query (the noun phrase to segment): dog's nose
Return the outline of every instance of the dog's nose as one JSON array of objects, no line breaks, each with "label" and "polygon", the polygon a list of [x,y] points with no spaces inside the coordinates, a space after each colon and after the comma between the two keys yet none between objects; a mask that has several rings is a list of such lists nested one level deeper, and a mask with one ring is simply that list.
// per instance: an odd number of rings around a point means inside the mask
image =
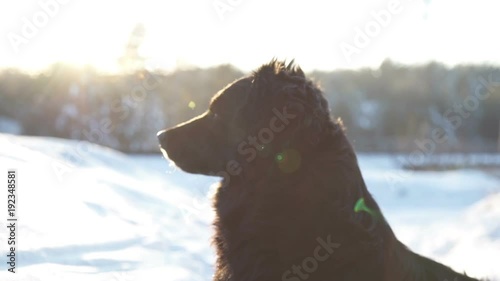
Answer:
[{"label": "dog's nose", "polygon": [[163,130],[158,132],[157,135],[159,143],[160,148],[162,152],[165,157],[175,161],[174,159],[180,159],[179,155],[183,155],[185,146],[183,145],[181,140],[175,134],[176,130],[170,130]]},{"label": "dog's nose", "polygon": [[162,130],[157,133],[157,137],[161,145],[166,144],[167,138],[167,130]]}]

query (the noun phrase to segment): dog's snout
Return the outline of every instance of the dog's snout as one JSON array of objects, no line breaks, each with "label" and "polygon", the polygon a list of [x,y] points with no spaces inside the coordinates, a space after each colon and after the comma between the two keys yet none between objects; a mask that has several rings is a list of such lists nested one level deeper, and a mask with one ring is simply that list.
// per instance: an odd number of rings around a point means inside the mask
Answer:
[{"label": "dog's snout", "polygon": [[[203,119],[199,117],[195,119],[165,130],[160,131],[156,134],[160,145],[160,149],[165,158],[167,158],[172,161],[183,170],[192,173],[201,173],[208,174],[212,168],[207,166],[213,161],[213,157],[210,156],[213,148],[207,144],[208,131],[204,124]],[[220,170],[217,166],[215,169]]]},{"label": "dog's snout", "polygon": [[185,146],[183,145],[182,138],[179,138],[179,135],[177,130],[173,129],[167,129],[165,130],[159,131],[157,134],[157,139],[158,137],[159,144],[162,150],[169,154],[169,158],[172,159],[172,157],[184,151]]},{"label": "dog's snout", "polygon": [[162,146],[166,144],[167,143],[168,135],[168,131],[166,130],[162,130],[157,133],[157,137],[159,141],[159,142]]},{"label": "dog's snout", "polygon": [[157,133],[158,142],[159,142],[160,149],[165,158],[169,158],[172,159],[172,151],[178,150],[176,148],[172,149],[172,141],[171,132],[168,131],[170,130],[162,130]]},{"label": "dog's snout", "polygon": [[177,129],[168,129],[157,132],[157,136],[160,146],[161,151],[165,158],[167,158],[175,162],[182,161],[183,157],[182,157],[185,153],[187,147],[183,141],[183,138],[178,137],[180,136]]}]

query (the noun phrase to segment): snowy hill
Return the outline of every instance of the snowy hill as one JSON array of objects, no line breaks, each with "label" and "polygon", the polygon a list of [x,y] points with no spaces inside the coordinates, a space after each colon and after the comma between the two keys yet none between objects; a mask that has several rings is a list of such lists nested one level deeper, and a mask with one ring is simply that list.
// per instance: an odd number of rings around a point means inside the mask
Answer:
[{"label": "snowy hill", "polygon": [[[208,223],[210,219],[210,208],[193,216],[187,216],[184,206],[192,206],[194,196],[169,180],[169,175],[144,168],[133,158],[115,151],[81,142],[45,138],[11,137],[0,135],[0,154],[1,172],[13,167],[18,170],[19,186],[17,190],[18,202],[18,274],[7,273],[3,260],[0,279],[16,277],[8,280],[144,280],[165,280],[165,275],[170,280],[206,280],[211,274],[213,255],[209,246],[210,229]],[[7,244],[4,224],[0,235],[2,254]],[[6,194],[1,201],[0,208],[6,212]],[[157,161],[164,169],[168,169],[167,162]]]},{"label": "snowy hill", "polygon": [[[0,134],[0,171],[6,179],[6,169],[15,168],[18,172],[18,261],[15,275],[6,271],[6,251],[7,245],[6,218],[0,220],[1,280],[114,280],[118,281],[149,280],[197,281],[211,279],[214,254],[210,246],[212,212],[210,206],[211,185],[216,182],[216,178],[186,174],[169,165],[160,155],[146,156],[131,156],[84,142],[47,138],[22,137]],[[469,275],[500,280],[500,270],[497,266],[500,250],[500,180],[476,170],[459,170],[443,172],[404,172],[389,155],[364,155],[359,159],[368,187],[378,201],[399,238],[416,252],[429,256],[460,271],[466,270]],[[0,208],[6,214],[7,193],[3,192]]]}]

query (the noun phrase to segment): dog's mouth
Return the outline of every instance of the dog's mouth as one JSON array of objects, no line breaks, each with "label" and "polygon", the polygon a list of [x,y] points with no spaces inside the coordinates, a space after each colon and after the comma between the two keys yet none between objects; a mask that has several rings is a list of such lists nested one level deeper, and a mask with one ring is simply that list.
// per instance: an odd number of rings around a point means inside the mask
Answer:
[{"label": "dog's mouth", "polygon": [[182,165],[182,161],[172,159],[171,155],[170,157],[166,149],[161,145],[159,146],[163,156],[165,159],[165,160],[169,162],[171,166],[174,166],[184,170],[182,167],[186,165]]},{"label": "dog's mouth", "polygon": [[161,152],[163,156],[166,160],[169,160],[173,162],[169,157],[167,152],[165,148],[164,149],[160,143],[159,147]]},{"label": "dog's mouth", "polygon": [[169,167],[170,167],[173,169],[180,169],[184,171],[186,170],[186,165],[182,165],[181,162],[177,161],[175,161],[169,157],[168,153],[165,148],[164,149],[161,145],[159,146],[163,156],[168,163],[169,163]]}]

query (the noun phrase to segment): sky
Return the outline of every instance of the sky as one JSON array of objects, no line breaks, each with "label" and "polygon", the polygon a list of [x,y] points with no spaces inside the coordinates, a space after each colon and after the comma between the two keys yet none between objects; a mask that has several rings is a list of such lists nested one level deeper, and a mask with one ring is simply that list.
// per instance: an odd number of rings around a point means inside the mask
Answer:
[{"label": "sky", "polygon": [[243,70],[251,70],[275,57],[281,59],[295,59],[306,71],[315,70],[355,69],[363,67],[377,67],[386,59],[405,64],[421,64],[431,61],[438,61],[450,66],[467,63],[479,63],[500,64],[500,42],[496,20],[500,7],[500,1],[404,0],[301,1],[285,0],[178,0],[173,1],[133,0],[128,1],[110,0],[105,1],[89,0],[26,0],[22,1],[0,0],[0,68],[13,67],[29,71],[43,70],[55,62],[64,62],[78,66],[90,65],[102,71],[109,72],[119,71],[118,60],[123,54],[131,33],[137,24],[144,24],[146,34],[139,50],[149,68],[173,69],[182,66],[208,67],[220,64],[231,64]]}]

